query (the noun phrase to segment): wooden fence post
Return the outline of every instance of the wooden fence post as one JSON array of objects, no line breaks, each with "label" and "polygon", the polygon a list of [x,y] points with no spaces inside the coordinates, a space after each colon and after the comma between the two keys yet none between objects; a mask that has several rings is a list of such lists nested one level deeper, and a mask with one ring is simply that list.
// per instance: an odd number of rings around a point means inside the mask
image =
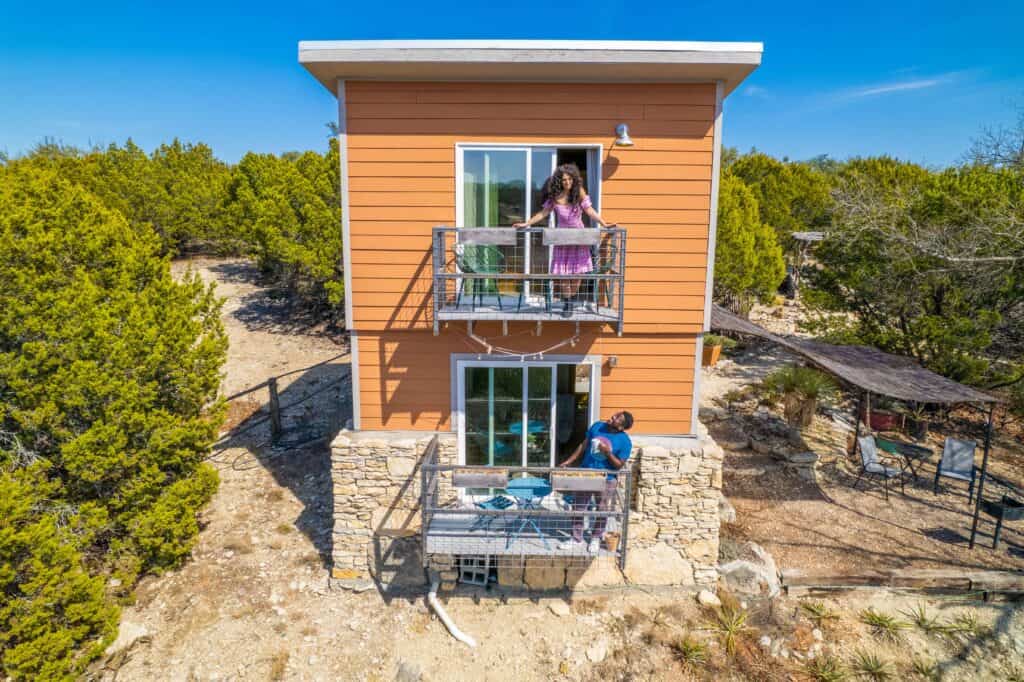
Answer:
[{"label": "wooden fence post", "polygon": [[281,436],[282,429],[279,399],[277,388],[277,377],[271,377],[268,381],[271,436],[272,443],[277,443]]}]

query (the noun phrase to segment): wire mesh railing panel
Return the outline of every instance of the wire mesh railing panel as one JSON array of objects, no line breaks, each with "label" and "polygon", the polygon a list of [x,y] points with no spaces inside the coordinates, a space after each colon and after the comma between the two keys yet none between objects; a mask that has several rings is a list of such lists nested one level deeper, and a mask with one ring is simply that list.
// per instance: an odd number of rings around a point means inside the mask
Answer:
[{"label": "wire mesh railing panel", "polygon": [[424,556],[436,555],[489,557],[489,566],[519,566],[527,557],[546,557],[557,560],[562,567],[584,566],[598,559],[609,559],[623,565],[625,560],[632,472],[628,467],[615,472],[601,470],[536,467],[500,467],[440,465],[430,461],[422,466],[426,489],[435,490],[448,486],[458,494],[446,503],[438,503],[435,497],[424,496]]},{"label": "wire mesh railing panel", "polygon": [[435,227],[433,234],[433,274],[435,315],[438,320],[504,320],[509,319],[598,321],[621,325],[622,317],[626,231],[621,228],[575,229],[527,228],[469,228]]}]

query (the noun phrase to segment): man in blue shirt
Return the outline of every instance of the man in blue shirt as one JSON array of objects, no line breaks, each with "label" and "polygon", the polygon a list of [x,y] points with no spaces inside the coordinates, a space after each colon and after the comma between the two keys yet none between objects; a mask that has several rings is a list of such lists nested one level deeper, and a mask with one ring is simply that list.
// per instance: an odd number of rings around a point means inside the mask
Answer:
[{"label": "man in blue shirt", "polygon": [[[632,445],[631,440],[625,432],[633,425],[633,417],[629,412],[623,411],[614,414],[606,420],[597,422],[589,428],[585,438],[572,454],[559,466],[572,467],[582,457],[581,468],[606,470],[614,472],[623,467],[630,456]],[[585,512],[593,503],[599,511],[609,511],[616,496],[617,474],[609,473],[606,478],[605,489],[601,492],[576,493],[572,501],[572,509]],[[602,516],[593,519],[590,543],[588,549],[590,553],[598,553],[605,532],[607,517]],[[584,516],[572,517],[572,539],[564,544],[566,549],[572,549],[574,544],[583,542]]]}]

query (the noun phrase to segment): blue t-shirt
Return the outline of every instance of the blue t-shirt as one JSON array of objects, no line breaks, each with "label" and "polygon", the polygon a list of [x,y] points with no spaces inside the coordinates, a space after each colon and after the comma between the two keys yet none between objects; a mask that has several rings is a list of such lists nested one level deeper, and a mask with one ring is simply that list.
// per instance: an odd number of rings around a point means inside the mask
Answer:
[{"label": "blue t-shirt", "polygon": [[606,422],[600,421],[593,424],[587,431],[583,459],[581,464],[582,468],[601,469],[618,471],[604,453],[597,449],[595,439],[600,437],[608,440],[611,445],[611,451],[619,460],[624,461],[629,458],[632,446],[629,436],[623,431],[614,431],[609,428]]}]

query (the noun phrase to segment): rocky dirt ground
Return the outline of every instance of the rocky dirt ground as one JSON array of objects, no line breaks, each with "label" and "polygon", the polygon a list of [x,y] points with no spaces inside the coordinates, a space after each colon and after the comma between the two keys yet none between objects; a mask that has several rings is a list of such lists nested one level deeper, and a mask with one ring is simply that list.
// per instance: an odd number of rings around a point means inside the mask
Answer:
[{"label": "rocky dirt ground", "polygon": [[720,622],[690,594],[611,591],[565,600],[496,599],[486,592],[460,594],[447,600],[449,614],[480,643],[474,650],[453,640],[417,594],[399,598],[370,589],[358,593],[328,581],[331,506],[327,443],[349,416],[346,348],[342,340],[303,322],[303,315],[260,285],[253,267],[242,261],[195,260],[191,264],[225,296],[224,321],[232,342],[223,389],[230,396],[278,375],[285,414],[285,447],[271,447],[265,413],[265,388],[233,399],[227,426],[236,434],[220,443],[212,458],[221,475],[221,489],[202,516],[203,528],[191,560],[179,570],[145,579],[138,587],[136,603],[124,609],[120,639],[109,657],[92,667],[90,678],[111,680],[541,680],[807,679],[807,659],[852,661],[857,651],[875,651],[897,679],[912,679],[910,650],[937,665],[945,679],[1023,679],[1024,617],[1014,605],[927,600],[928,612],[951,624],[956,614],[974,615],[978,626],[954,635],[900,628],[891,644],[870,635],[857,614],[871,606],[896,617],[919,602],[915,598],[874,593],[827,602],[836,617],[813,622],[797,599],[752,600],[743,607],[722,594],[728,604],[745,614],[734,654],[726,653]]}]

